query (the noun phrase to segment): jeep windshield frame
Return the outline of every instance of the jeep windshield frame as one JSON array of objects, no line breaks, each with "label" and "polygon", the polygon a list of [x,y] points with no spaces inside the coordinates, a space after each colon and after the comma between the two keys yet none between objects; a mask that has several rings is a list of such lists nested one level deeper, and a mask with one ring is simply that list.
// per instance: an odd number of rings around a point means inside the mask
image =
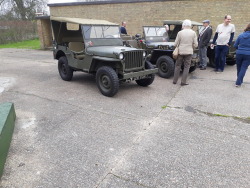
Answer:
[{"label": "jeep windshield frame", "polygon": [[161,26],[143,26],[143,29],[144,37],[147,43],[148,42],[167,42],[168,40],[168,34],[165,27]]},{"label": "jeep windshield frame", "polygon": [[165,27],[157,26],[144,26],[143,29],[145,37],[155,37],[159,36],[157,37],[162,37],[166,32],[166,31]]},{"label": "jeep windshield frame", "polygon": [[112,38],[121,38],[120,35],[119,27],[117,26],[112,26],[94,25],[82,25],[82,29],[85,39],[95,39]]},{"label": "jeep windshield frame", "polygon": [[84,36],[84,40],[86,47],[97,46],[122,46],[123,44],[120,34],[120,30],[118,25],[81,25],[82,35]]}]

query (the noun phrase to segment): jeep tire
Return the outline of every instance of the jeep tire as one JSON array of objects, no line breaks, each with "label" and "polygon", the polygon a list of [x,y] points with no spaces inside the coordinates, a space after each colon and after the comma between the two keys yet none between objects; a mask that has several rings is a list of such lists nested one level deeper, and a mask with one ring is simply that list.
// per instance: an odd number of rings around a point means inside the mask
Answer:
[{"label": "jeep tire", "polygon": [[[151,84],[152,84],[155,78],[155,74],[151,74],[149,75],[148,76],[148,77],[143,79],[137,80],[136,79],[136,83],[140,86],[146,87]],[[148,61],[146,61],[145,64],[145,69],[154,69],[154,66]]]},{"label": "jeep tire", "polygon": [[169,77],[173,76],[174,72],[174,62],[172,58],[168,56],[164,55],[164,56],[159,57],[156,63],[158,69],[158,73],[160,77],[167,78],[171,78]]},{"label": "jeep tire", "polygon": [[101,93],[105,96],[111,97],[115,95],[118,91],[119,87],[119,81],[118,76],[113,68],[106,66],[102,66],[97,70],[96,77],[96,82],[99,89]]},{"label": "jeep tire", "polygon": [[70,81],[72,79],[73,75],[73,70],[68,64],[67,58],[64,56],[63,56],[59,58],[58,63],[58,70],[60,75],[62,79],[66,81]]},{"label": "jeep tire", "polygon": [[196,65],[192,65],[194,66],[190,66],[189,71],[189,73],[191,73],[195,71],[196,69]]},{"label": "jeep tire", "polygon": [[227,60],[226,63],[227,65],[232,66],[236,64],[236,60],[230,59],[231,60]]}]

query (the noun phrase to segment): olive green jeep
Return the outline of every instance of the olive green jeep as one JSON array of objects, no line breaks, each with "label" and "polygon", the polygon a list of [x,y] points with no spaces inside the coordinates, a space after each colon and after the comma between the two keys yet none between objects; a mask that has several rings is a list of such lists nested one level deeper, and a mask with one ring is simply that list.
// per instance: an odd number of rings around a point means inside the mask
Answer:
[{"label": "olive green jeep", "polygon": [[[147,59],[154,65],[158,68],[158,73],[160,77],[166,78],[170,78],[174,73],[174,67],[175,61],[172,54],[174,50],[174,42],[176,38],[177,34],[182,28],[182,21],[174,20],[164,20],[163,25],[169,25],[169,29],[167,32],[165,26],[143,26],[143,35],[141,38],[138,34],[130,39],[128,36],[122,36],[123,39],[126,45],[138,48],[146,49],[148,55]],[[198,52],[198,48],[194,50],[191,65],[189,71],[190,73],[194,71],[197,66],[199,61]],[[192,22],[193,28],[198,34],[199,26],[202,26],[202,23]]]},{"label": "olive green jeep", "polygon": [[[163,21],[164,26],[165,24],[169,25],[169,29],[170,28],[168,32],[169,34],[169,41],[174,41],[176,37],[178,32],[182,29],[182,25],[183,21],[178,21],[167,20]],[[226,57],[226,61],[227,65],[235,65],[236,62],[235,58],[236,50],[233,46],[233,45],[235,41],[233,41],[233,42],[229,49],[228,53]],[[207,49],[208,65],[212,66],[210,67],[215,67],[215,50],[210,48],[210,45],[212,41],[212,39],[211,39]],[[203,28],[203,23],[192,21],[192,29],[195,30],[198,37],[200,30],[204,29]],[[198,49],[196,49],[194,53],[194,57],[192,58],[197,57],[198,59]]]},{"label": "olive green jeep", "polygon": [[157,69],[155,69],[149,61],[146,61],[146,51],[144,50],[123,46],[123,42],[120,36],[119,25],[103,20],[97,20],[76,18],[56,17],[51,17],[52,30],[53,34],[53,51],[54,59],[58,59],[58,70],[60,75],[63,80],[68,81],[72,79],[74,71],[80,71],[92,74],[95,74],[96,79],[96,83],[101,93],[106,96],[111,97],[115,95],[118,92],[120,81],[130,81],[135,80],[138,85],[143,86],[147,86],[153,83]]}]

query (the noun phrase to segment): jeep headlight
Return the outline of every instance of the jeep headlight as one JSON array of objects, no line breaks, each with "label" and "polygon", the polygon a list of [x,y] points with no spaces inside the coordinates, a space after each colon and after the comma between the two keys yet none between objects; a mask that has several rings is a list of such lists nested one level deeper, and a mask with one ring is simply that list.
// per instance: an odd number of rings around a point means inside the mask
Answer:
[{"label": "jeep headlight", "polygon": [[147,54],[146,51],[143,51],[143,57],[146,57]]},{"label": "jeep headlight", "polygon": [[122,53],[119,54],[119,59],[122,60],[124,59],[124,54]]}]

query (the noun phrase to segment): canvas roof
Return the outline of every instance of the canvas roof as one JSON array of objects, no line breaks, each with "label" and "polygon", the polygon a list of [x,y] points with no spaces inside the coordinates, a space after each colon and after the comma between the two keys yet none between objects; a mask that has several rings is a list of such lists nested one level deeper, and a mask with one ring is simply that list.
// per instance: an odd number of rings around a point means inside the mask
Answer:
[{"label": "canvas roof", "polygon": [[72,23],[76,24],[91,25],[119,25],[115,23],[114,23],[104,20],[88,19],[77,18],[63,17],[55,17],[51,16],[50,19],[55,21],[62,22]]},{"label": "canvas roof", "polygon": [[[163,24],[178,25],[182,25],[183,21],[184,20],[165,20],[164,19]],[[203,23],[197,22],[195,21],[191,21],[192,25],[203,25]]]}]

